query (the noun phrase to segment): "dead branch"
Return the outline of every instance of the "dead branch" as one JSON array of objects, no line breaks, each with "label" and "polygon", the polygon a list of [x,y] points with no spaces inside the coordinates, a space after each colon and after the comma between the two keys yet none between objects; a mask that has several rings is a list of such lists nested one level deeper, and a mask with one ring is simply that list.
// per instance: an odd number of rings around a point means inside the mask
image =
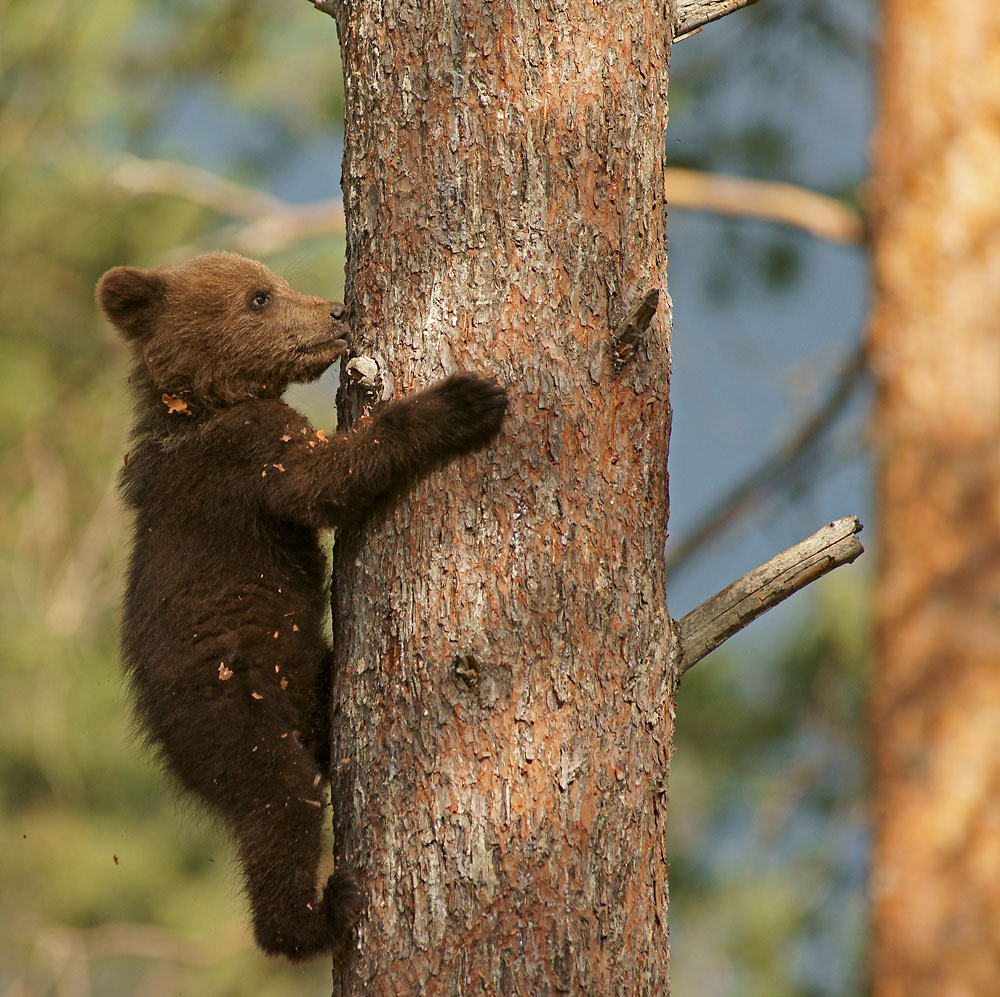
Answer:
[{"label": "dead branch", "polygon": [[735,217],[751,217],[802,229],[819,238],[842,244],[857,244],[865,239],[865,225],[857,210],[843,201],[790,184],[755,180],[674,167],[665,169],[665,183],[670,207],[704,211]]},{"label": "dead branch", "polygon": [[867,369],[864,343],[859,343],[848,358],[826,399],[807,415],[770,456],[712,506],[680,542],[669,541],[667,546],[666,565],[668,573],[677,569],[708,543],[750,510],[787,483],[801,465],[851,398]]},{"label": "dead branch", "polygon": [[824,527],[815,534],[748,573],[683,617],[676,625],[680,650],[678,668],[679,677],[705,656],[765,612],[808,584],[842,564],[852,563],[864,550],[857,536],[863,527],[856,516],[847,516]]},{"label": "dead branch", "polygon": [[739,9],[753,4],[757,0],[675,0],[675,22],[674,41],[679,40],[693,33],[705,25]]}]

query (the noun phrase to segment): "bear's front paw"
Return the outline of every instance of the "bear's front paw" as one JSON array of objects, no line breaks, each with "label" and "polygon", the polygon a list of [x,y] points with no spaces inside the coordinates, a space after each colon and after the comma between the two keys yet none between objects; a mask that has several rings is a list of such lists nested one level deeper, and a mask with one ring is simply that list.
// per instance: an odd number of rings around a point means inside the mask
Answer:
[{"label": "bear's front paw", "polygon": [[440,427],[456,450],[463,451],[475,450],[489,442],[499,431],[507,406],[506,390],[496,382],[471,373],[463,372],[454,374],[431,389],[435,396],[435,400],[442,409]]}]

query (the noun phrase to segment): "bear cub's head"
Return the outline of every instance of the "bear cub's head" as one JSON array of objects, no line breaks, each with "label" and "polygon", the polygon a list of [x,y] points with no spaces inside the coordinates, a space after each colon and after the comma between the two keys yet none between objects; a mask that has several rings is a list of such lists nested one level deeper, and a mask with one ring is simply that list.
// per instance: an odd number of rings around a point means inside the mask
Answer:
[{"label": "bear cub's head", "polygon": [[134,349],[138,367],[144,367],[155,389],[190,413],[188,406],[217,408],[249,398],[276,397],[292,382],[313,381],[347,350],[345,305],[298,292],[262,264],[233,253],[213,252],[176,266],[161,266],[146,271],[120,266],[105,273],[97,285],[97,301],[104,312]]}]

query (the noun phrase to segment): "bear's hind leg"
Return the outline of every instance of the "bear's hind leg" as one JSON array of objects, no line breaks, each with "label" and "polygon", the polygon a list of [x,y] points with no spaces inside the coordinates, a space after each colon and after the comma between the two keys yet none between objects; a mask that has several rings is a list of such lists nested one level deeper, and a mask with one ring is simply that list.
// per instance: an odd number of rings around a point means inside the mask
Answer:
[{"label": "bear's hind leg", "polygon": [[360,908],[358,892],[352,876],[341,871],[330,877],[321,898],[317,894],[316,876],[321,850],[322,809],[290,798],[278,814],[272,814],[273,806],[235,831],[256,942],[263,951],[297,961],[341,948],[347,940]]},{"label": "bear's hind leg", "polygon": [[187,783],[223,815],[235,842],[251,909],[255,937],[262,950],[297,960],[336,950],[347,940],[360,909],[359,895],[349,874],[341,872],[331,877],[321,898],[316,889],[325,809],[322,799],[322,775],[311,754],[289,729],[288,717],[272,715],[265,704],[259,702],[251,731],[244,721],[238,748],[232,741],[226,746],[217,739],[213,746],[214,765],[198,767],[199,776]]}]

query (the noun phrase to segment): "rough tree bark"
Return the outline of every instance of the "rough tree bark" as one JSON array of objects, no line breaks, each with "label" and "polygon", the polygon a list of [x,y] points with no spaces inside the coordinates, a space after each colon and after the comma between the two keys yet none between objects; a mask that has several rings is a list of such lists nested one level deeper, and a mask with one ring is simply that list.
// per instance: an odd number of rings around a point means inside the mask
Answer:
[{"label": "rough tree bark", "polygon": [[[353,302],[356,352],[381,355],[401,394],[462,367],[494,374],[510,389],[510,413],[492,449],[437,473],[354,535],[338,537],[335,555],[335,823],[340,859],[361,869],[369,904],[353,962],[334,982],[338,994],[667,993],[665,791],[672,730],[672,645],[664,593],[663,547],[666,535],[670,304],[667,296],[664,182],[667,71],[673,21],[669,0],[531,0],[439,2],[353,0],[323,6],[336,15],[345,66],[347,143],[343,180],[348,223],[347,301]],[[611,355],[612,333],[654,287],[661,291],[658,312],[619,375]]]},{"label": "rough tree bark", "polygon": [[877,613],[878,665],[872,700],[876,832],[872,867],[874,986],[879,997],[927,995],[942,997],[995,994],[1000,980],[1000,393],[1000,7],[995,0],[976,0],[957,6],[944,0],[886,0],[881,122],[876,143],[873,228],[877,290],[870,359],[880,385],[875,422],[880,455],[877,482],[881,552]]}]

